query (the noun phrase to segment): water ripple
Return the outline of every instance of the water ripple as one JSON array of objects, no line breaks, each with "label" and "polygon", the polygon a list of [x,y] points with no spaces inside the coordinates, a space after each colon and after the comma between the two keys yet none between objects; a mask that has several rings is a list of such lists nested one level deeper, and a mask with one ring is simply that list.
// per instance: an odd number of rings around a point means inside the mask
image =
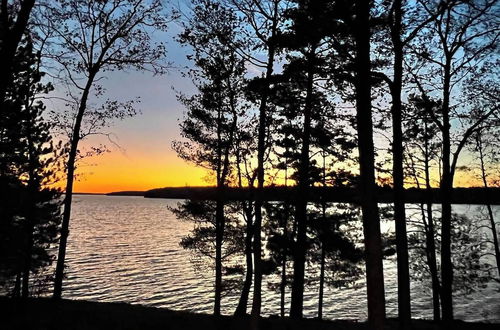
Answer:
[{"label": "water ripple", "polygon": [[[124,302],[196,312],[211,313],[213,306],[213,284],[210,274],[201,275],[194,270],[190,260],[190,254],[179,246],[179,240],[193,228],[191,223],[176,219],[166,206],[174,206],[176,201],[149,199],[139,197],[75,196],[67,254],[67,279],[64,284],[64,294],[66,298],[111,302]],[[330,319],[366,319],[366,290],[361,280],[359,289],[325,289],[324,316]],[[456,297],[456,314],[458,318],[473,321],[485,320],[500,321],[500,284],[466,297]],[[386,278],[386,303],[388,316],[393,317],[397,316],[397,296],[396,269],[394,261],[389,260],[384,263]],[[412,298],[413,316],[419,318],[432,318],[432,304],[431,297],[418,288],[419,283],[412,283],[413,293]],[[278,293],[268,289],[265,282],[263,288],[263,315],[279,315],[280,298]],[[304,316],[316,317],[318,288],[310,285],[304,295]],[[222,307],[224,313],[232,314],[238,302],[238,293],[223,296]],[[287,291],[286,307],[289,311],[290,295]]]}]

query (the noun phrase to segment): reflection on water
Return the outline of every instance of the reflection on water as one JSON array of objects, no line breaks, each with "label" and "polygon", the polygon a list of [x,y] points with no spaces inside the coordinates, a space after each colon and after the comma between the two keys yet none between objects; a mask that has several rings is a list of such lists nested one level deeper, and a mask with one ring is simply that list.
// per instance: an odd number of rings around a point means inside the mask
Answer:
[{"label": "reflection on water", "polygon": [[[212,309],[213,294],[211,274],[198,274],[190,261],[191,254],[179,247],[179,240],[191,230],[193,224],[176,219],[166,207],[175,205],[176,200],[146,199],[141,197],[75,196],[69,237],[67,257],[67,279],[64,284],[64,298],[114,302],[126,302],[188,311],[210,313]],[[486,289],[467,297],[456,297],[456,316],[461,319],[473,321],[485,320],[500,321],[500,285],[492,284]],[[324,317],[331,319],[366,319],[366,305],[365,288],[360,289],[325,290],[324,307]],[[395,261],[386,261],[384,265],[386,285],[387,315],[391,317],[397,316],[396,276]],[[418,283],[412,283],[412,305],[414,318],[432,318],[430,295],[423,295]],[[263,289],[263,314],[268,315],[279,315],[279,294],[269,290],[264,282]],[[310,286],[304,294],[304,316],[316,317],[318,289]],[[238,293],[223,297],[222,309],[225,314],[232,314],[238,301]]]}]

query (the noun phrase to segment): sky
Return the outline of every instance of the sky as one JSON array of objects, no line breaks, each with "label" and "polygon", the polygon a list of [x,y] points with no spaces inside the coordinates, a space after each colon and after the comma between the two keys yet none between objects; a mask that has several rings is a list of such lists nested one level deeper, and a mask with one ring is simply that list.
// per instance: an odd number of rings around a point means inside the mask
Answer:
[{"label": "sky", "polygon": [[[171,147],[172,141],[180,138],[178,124],[183,115],[183,106],[176,100],[174,88],[186,92],[194,91],[194,88],[188,79],[182,77],[179,71],[175,69],[170,74],[159,77],[154,77],[147,73],[120,73],[116,72],[109,75],[106,84],[109,94],[118,99],[125,99],[137,96],[142,97],[139,107],[141,114],[116,123],[106,133],[112,133],[119,147],[115,146],[104,137],[97,137],[81,141],[81,145],[85,148],[103,143],[109,147],[110,152],[102,155],[86,159],[78,164],[78,175],[74,191],[79,192],[105,193],[113,191],[134,190],[146,190],[160,187],[173,186],[196,186],[209,185],[206,171],[186,162],[178,157]],[[458,173],[455,183],[458,186],[468,185],[469,179]],[[172,43],[171,56],[184,53]]]},{"label": "sky", "polygon": [[[186,58],[187,51],[172,39],[181,29],[173,23],[169,32],[155,35],[159,39],[167,43],[168,59],[175,67],[167,74],[162,76],[153,76],[149,73],[135,72],[108,72],[102,83],[107,91],[106,97],[118,100],[126,100],[140,97],[141,101],[138,107],[141,113],[134,117],[116,122],[104,133],[111,133],[119,148],[102,136],[94,137],[81,141],[79,146],[83,149],[103,143],[109,147],[110,152],[99,156],[85,159],[77,164],[77,179],[74,186],[74,192],[103,193],[127,190],[144,190],[169,186],[197,186],[210,185],[206,171],[186,162],[178,157],[171,147],[172,141],[180,139],[179,121],[183,116],[184,108],[176,99],[176,90],[189,94],[196,91],[189,79],[182,76],[180,69],[190,65]],[[455,181],[456,186],[469,185],[469,177],[459,173]],[[63,107],[55,101],[52,106]]]},{"label": "sky", "polygon": [[[188,78],[182,77],[181,68],[189,64],[186,59],[187,50],[176,43],[172,38],[180,28],[173,24],[171,30],[155,37],[166,42],[168,49],[168,60],[175,66],[167,75],[155,76],[146,72],[108,72],[102,82],[106,90],[106,97],[122,101],[139,97],[141,101],[137,108],[141,111],[137,116],[116,122],[103,133],[111,133],[116,145],[103,136],[96,136],[82,140],[79,145],[82,150],[104,143],[111,152],[81,160],[77,165],[77,179],[74,186],[74,192],[103,193],[126,190],[144,190],[168,186],[198,186],[211,184],[206,179],[206,171],[186,162],[178,157],[171,147],[172,141],[180,138],[178,125],[183,116],[183,107],[176,99],[176,90],[191,94],[196,90]],[[55,101],[51,105],[62,110],[64,106]]]}]

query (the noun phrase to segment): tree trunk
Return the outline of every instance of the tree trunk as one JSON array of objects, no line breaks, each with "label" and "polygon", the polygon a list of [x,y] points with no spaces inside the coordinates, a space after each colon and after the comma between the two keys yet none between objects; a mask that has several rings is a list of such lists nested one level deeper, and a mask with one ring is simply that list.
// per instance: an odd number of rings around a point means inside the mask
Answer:
[{"label": "tree trunk", "polygon": [[[429,152],[428,139],[427,124],[425,124],[425,137],[424,148],[425,152],[424,159],[425,176],[427,200],[426,206],[427,214],[427,224],[428,222],[426,233],[426,249],[429,268],[431,275],[433,309],[433,317],[434,321],[441,321],[440,310],[440,286],[436,259],[435,234],[432,205],[432,191],[430,182],[429,159]],[[426,216],[424,212],[422,216]]]},{"label": "tree trunk", "polygon": [[[262,215],[262,202],[258,196],[255,202],[255,220],[253,236],[254,240],[253,239],[254,269],[254,285],[252,305],[251,314],[255,316],[260,316],[262,300],[261,299],[262,273],[261,237]],[[257,195],[260,195],[259,191]]]},{"label": "tree trunk", "polygon": [[[326,253],[323,241],[324,239],[324,233],[323,230],[320,237],[321,241],[321,250],[320,271],[319,294],[318,300],[319,298],[318,305],[318,319],[322,320],[323,312],[323,305],[324,287],[325,265]],[[323,187],[326,187],[326,154],[324,151],[322,154],[323,163],[322,174],[322,183]],[[326,226],[326,212],[327,206],[325,201],[323,201],[321,207],[322,205],[322,218],[323,226]]]},{"label": "tree trunk", "polygon": [[296,205],[297,239],[294,251],[294,271],[293,278],[290,317],[295,319],[302,318],[303,308],[304,279],[305,271],[306,240],[307,224],[307,206],[309,186],[309,156],[312,115],[312,98],[314,74],[313,70],[315,54],[317,45],[312,45],[307,57],[308,69],[306,87],[306,95],[304,109],[304,124],[302,140],[302,146],[300,158],[299,179]]},{"label": "tree trunk", "polygon": [[372,117],[371,106],[370,59],[370,40],[369,19],[370,5],[368,0],[358,0],[355,5],[356,11],[355,30],[356,52],[356,78],[355,82],[357,117],[357,122],[360,174],[360,187],[365,250],[368,305],[368,317],[369,329],[380,330],[384,329],[385,311],[384,280],[383,269],[380,224],[376,195]]},{"label": "tree trunk", "polygon": [[216,248],[215,271],[215,290],[214,311],[214,315],[221,315],[221,304],[222,282],[222,250],[224,227],[224,203],[221,198],[222,194],[220,194],[216,202]]},{"label": "tree trunk", "polygon": [[[238,316],[245,315],[247,310],[249,293],[251,287],[253,276],[252,244],[253,228],[253,210],[254,206],[251,201],[243,201],[241,204],[244,212],[246,221],[245,244],[246,272],[244,283],[238,304],[236,309],[234,315]],[[235,151],[236,159],[236,166],[238,182],[238,187],[243,188],[243,183],[242,179],[241,166],[242,161],[240,151],[241,151],[239,141]]]},{"label": "tree trunk", "polygon": [[62,293],[62,284],[64,276],[65,260],[67,241],[69,234],[69,224],[71,216],[71,212],[73,188],[75,167],[75,163],[77,154],[81,126],[86,107],[87,102],[92,84],[98,70],[91,70],[87,83],[83,92],[72,133],[70,149],[67,166],[67,180],[65,192],[63,217],[62,221],[56,270],[54,284],[53,299],[61,299]]},{"label": "tree trunk", "polygon": [[398,313],[399,319],[402,329],[409,329],[411,321],[410,286],[408,256],[408,247],[407,238],[404,190],[403,151],[402,114],[401,96],[403,67],[403,46],[401,40],[401,35],[402,5],[401,0],[394,1],[394,22],[391,31],[391,37],[394,49],[394,78],[391,90],[392,98],[392,119],[393,141],[392,145],[393,163],[394,206],[394,212],[396,239],[397,263],[398,295]]},{"label": "tree trunk", "polygon": [[[287,266],[287,262],[289,250],[288,249],[288,244],[290,241],[288,235],[288,226],[290,211],[290,205],[288,201],[289,200],[285,200],[283,205],[284,207],[284,217],[283,232],[283,236],[285,240],[285,245],[282,250],[282,259],[281,272],[280,295],[280,315],[283,319],[285,316],[285,299],[287,280],[287,272],[286,274]],[[288,159],[286,156],[285,161],[285,181],[284,183],[285,187],[288,187]],[[288,147],[286,149],[286,155],[289,151]]]},{"label": "tree trunk", "polygon": [[322,320],[323,312],[323,306],[324,286],[325,265],[326,254],[325,251],[323,244],[322,243],[321,252],[320,273],[319,291],[318,312],[318,319]]},{"label": "tree trunk", "polygon": [[[258,143],[257,158],[257,176],[258,186],[257,197],[255,201],[255,214],[254,237],[253,254],[254,252],[254,288],[251,314],[255,316],[260,316],[262,300],[261,296],[262,284],[261,238],[262,216],[262,201],[261,196],[264,185],[265,178],[264,167],[264,160],[266,147],[267,113],[267,105],[269,90],[270,78],[273,73],[275,50],[274,39],[269,44],[264,86],[260,102],[259,111]],[[275,12],[274,21],[271,30],[271,40],[275,36],[277,25],[277,4],[275,4]]]},{"label": "tree trunk", "polygon": [[493,239],[495,254],[496,261],[499,279],[500,277],[500,252],[498,236],[497,232],[496,225],[493,213],[492,208],[490,204],[485,205],[487,208],[490,222],[490,226],[492,231]]},{"label": "tree trunk", "polygon": [[441,109],[443,121],[442,136],[442,146],[443,150],[442,161],[442,176],[440,185],[440,189],[442,202],[442,217],[441,240],[441,248],[442,288],[441,293],[442,317],[445,322],[449,322],[453,320],[453,303],[452,294],[453,272],[453,267],[451,259],[451,199],[453,180],[451,172],[450,156],[451,152],[450,123],[449,119],[450,79],[450,72],[451,68],[449,59],[447,59],[444,70],[443,104]]},{"label": "tree trunk", "polygon": [[[218,109],[217,132],[217,171],[216,169],[217,182],[216,219],[215,229],[216,231],[216,247],[215,270],[215,290],[214,315],[220,316],[222,288],[222,249],[225,223],[224,204],[225,189],[227,184],[227,177],[230,172],[230,163],[229,161],[230,151],[233,146],[234,139],[234,135],[237,125],[237,113],[235,110],[235,104],[234,91],[230,88],[230,101],[232,112],[232,122],[230,129],[228,140],[225,144],[224,150],[222,150],[223,145],[221,131],[222,133],[222,108],[220,105]],[[229,87],[232,85],[228,84]]]},{"label": "tree trunk", "polygon": [[[303,308],[304,274],[305,276],[305,260],[306,238],[307,222],[306,224],[307,210],[307,203],[305,198],[303,201],[298,201],[296,205],[297,237],[294,250],[293,276],[292,289],[290,313],[290,317],[296,319],[302,318]],[[304,196],[300,192],[297,196]]]},{"label": "tree trunk", "polygon": [[[287,264],[288,249],[286,245],[282,250],[281,271],[280,295],[280,314],[282,318],[285,317],[285,297],[287,281],[286,272],[287,267],[286,262]],[[289,209],[289,205],[287,201],[285,201],[284,206],[285,217],[285,221],[283,227],[283,236],[288,243],[288,225]],[[285,186],[287,186],[286,182],[287,180],[285,178]]]},{"label": "tree trunk", "polygon": [[[429,270],[431,277],[432,296],[433,306],[433,321],[440,321],[440,310],[439,287],[439,281],[436,263],[435,247],[434,242],[434,233],[432,216],[433,215],[429,216],[429,207],[432,214],[432,204],[427,204],[427,209],[424,204],[420,204],[421,213],[424,224],[425,236],[425,240],[426,244],[425,246],[426,260]],[[426,218],[428,218],[428,223],[426,219]]]},{"label": "tree trunk", "polygon": [[245,246],[246,268],[246,273],[244,282],[242,290],[238,304],[236,310],[234,314],[238,316],[245,315],[248,303],[249,292],[251,287],[253,274],[252,247],[252,236],[253,232],[252,227],[252,220],[253,216],[252,211],[252,204],[245,206],[245,210],[247,222],[246,229]]},{"label": "tree trunk", "polygon": [[285,316],[285,297],[287,280],[286,277],[286,267],[287,255],[285,250],[282,256],[281,274],[280,293],[280,315],[283,319]]},{"label": "tree trunk", "polygon": [[434,237],[434,233],[435,231],[433,222],[432,207],[432,203],[427,203],[427,211],[428,227],[426,233],[426,248],[427,260],[429,268],[431,275],[432,295],[433,307],[433,317],[434,321],[441,321],[440,310],[440,286],[437,266],[436,259],[436,253]]},{"label": "tree trunk", "polygon": [[[495,255],[498,273],[500,279],[500,252],[498,236],[494,217],[491,205],[487,204],[486,206],[487,208],[492,234]],[[481,137],[481,132],[478,132],[477,141],[477,147],[478,147],[481,170],[481,177],[485,188],[488,188],[488,185],[485,165],[484,162],[484,157],[482,144]]]}]

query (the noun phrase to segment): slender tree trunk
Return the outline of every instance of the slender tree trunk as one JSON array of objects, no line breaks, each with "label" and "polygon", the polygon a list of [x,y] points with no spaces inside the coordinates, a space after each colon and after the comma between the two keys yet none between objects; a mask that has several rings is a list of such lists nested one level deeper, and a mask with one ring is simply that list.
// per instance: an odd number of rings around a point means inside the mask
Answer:
[{"label": "slender tree trunk", "polygon": [[421,205],[422,211],[422,216],[426,218],[425,212],[427,212],[427,226],[425,234],[426,236],[426,255],[430,273],[431,275],[432,299],[433,303],[433,321],[440,321],[440,288],[438,272],[436,261],[436,255],[434,237],[434,229],[432,211],[432,204],[428,203],[427,202],[425,210],[423,204]]},{"label": "slender tree trunk", "polygon": [[[495,257],[497,266],[498,275],[500,279],[500,252],[498,236],[494,217],[491,205],[488,204],[486,205],[488,213],[494,246]],[[484,162],[484,157],[482,144],[481,137],[481,132],[478,132],[477,141],[477,147],[478,147],[481,170],[481,177],[485,188],[488,188],[488,185],[485,165]]]},{"label": "slender tree trunk", "polygon": [[[283,234],[286,244],[282,249],[281,272],[280,295],[280,314],[283,319],[285,316],[285,299],[287,280],[287,262],[289,250],[288,249],[288,242],[290,242],[288,235],[288,226],[290,211],[290,205],[288,201],[289,200],[285,200],[283,205],[284,207],[284,215]],[[288,157],[285,157],[285,187],[288,187]],[[287,146],[286,150],[286,154],[288,155],[289,149]]]},{"label": "slender tree trunk", "polygon": [[321,249],[321,253],[320,272],[319,293],[318,310],[318,319],[322,320],[323,314],[323,306],[324,286],[325,267],[325,263],[326,255],[324,247],[322,243]]},{"label": "slender tree trunk", "polygon": [[370,5],[368,0],[357,0],[355,5],[356,11],[355,30],[356,52],[356,78],[355,82],[359,154],[360,172],[360,188],[365,250],[368,305],[368,317],[369,329],[380,330],[384,329],[385,311],[384,280],[383,269],[380,224],[376,194],[374,159],[373,130],[372,123],[370,70],[370,40],[369,19]]},{"label": "slender tree trunk", "polygon": [[440,189],[442,202],[442,217],[441,240],[441,252],[442,288],[441,293],[442,317],[445,322],[449,322],[453,320],[453,300],[452,295],[453,273],[453,267],[451,259],[451,199],[453,180],[451,172],[450,154],[451,154],[450,122],[449,117],[450,81],[450,72],[451,68],[449,59],[447,59],[444,70],[443,104],[441,109],[443,122],[442,137],[443,154],[442,157],[442,176],[440,185]]},{"label": "slender tree trunk", "polygon": [[499,241],[497,232],[496,225],[493,213],[492,208],[490,204],[485,205],[487,208],[490,222],[490,226],[492,231],[493,239],[495,254],[496,261],[498,273],[499,278],[500,276],[500,254]]},{"label": "slender tree trunk", "polygon": [[[245,315],[247,310],[249,293],[251,287],[253,276],[252,242],[253,232],[253,212],[254,206],[251,201],[243,201],[241,204],[244,212],[246,221],[245,244],[246,273],[242,290],[238,304],[234,314],[238,316]],[[243,184],[241,166],[242,161],[240,152],[241,150],[239,140],[236,150],[236,168],[239,188],[243,188]]]},{"label": "slender tree trunk", "polygon": [[[324,285],[325,267],[326,251],[324,245],[323,239],[324,231],[320,237],[321,239],[321,250],[320,271],[319,294],[318,300],[319,298],[318,305],[318,319],[322,320],[323,312],[323,307]],[[326,154],[323,150],[322,157],[323,162],[322,175],[322,183],[323,187],[326,187]],[[326,212],[327,206],[324,200],[321,205],[322,207],[322,218],[323,226],[326,226]]]},{"label": "slender tree trunk", "polygon": [[432,191],[430,181],[430,173],[428,137],[427,124],[425,124],[425,139],[424,146],[425,150],[424,161],[427,201],[426,205],[428,226],[426,233],[426,239],[427,255],[430,273],[431,273],[432,294],[433,308],[433,317],[434,321],[441,321],[440,310],[440,286],[437,265],[435,241],[435,233],[433,217],[432,202]]},{"label": "slender tree trunk", "polygon": [[[253,239],[254,269],[254,287],[253,294],[252,307],[251,314],[255,316],[260,316],[262,300],[261,296],[262,276],[262,259],[261,244],[262,208],[262,202],[259,196],[255,202],[255,220],[253,236],[254,240]],[[257,194],[260,195],[259,191]]]},{"label": "slender tree trunk", "polygon": [[245,247],[246,269],[246,273],[244,282],[242,290],[238,304],[234,315],[245,315],[248,303],[249,292],[251,287],[253,274],[252,246],[252,217],[253,219],[252,204],[245,206],[245,210],[247,222],[246,227]]},{"label": "slender tree trunk", "polygon": [[222,199],[222,195],[219,191],[219,196],[216,202],[216,246],[215,269],[215,290],[214,311],[214,315],[221,315],[221,304],[222,282],[222,250],[224,227],[224,202]]},{"label": "slender tree trunk", "polygon": [[306,224],[307,210],[307,201],[306,196],[301,193],[296,194],[303,197],[304,201],[298,201],[296,205],[297,237],[295,245],[294,254],[292,292],[291,298],[290,317],[296,319],[302,318],[303,308],[304,274],[305,276],[305,260],[306,238],[307,222]]},{"label": "slender tree trunk", "polygon": [[281,273],[280,294],[280,315],[283,319],[285,316],[285,297],[287,280],[286,279],[286,254],[283,254],[282,257]]},{"label": "slender tree trunk", "polygon": [[[285,297],[287,281],[286,275],[286,271],[287,267],[286,266],[287,261],[288,249],[285,245],[282,250],[281,271],[280,295],[280,314],[282,318],[285,317]],[[283,230],[283,234],[284,238],[288,241],[288,224],[289,206],[286,200],[284,204],[285,220]],[[286,182],[286,178],[285,181]]]},{"label": "slender tree trunk", "polygon": [[393,140],[392,146],[393,162],[394,207],[395,230],[396,234],[397,266],[398,290],[398,313],[400,324],[403,329],[409,329],[411,321],[410,286],[408,256],[408,248],[407,239],[404,188],[403,153],[402,113],[401,96],[403,68],[403,46],[401,40],[402,0],[396,0],[393,5],[394,7],[394,22],[391,31],[391,37],[394,49],[394,78],[391,90],[392,94],[392,118]]},{"label": "slender tree trunk", "polygon": [[[229,153],[233,146],[235,133],[237,125],[237,113],[235,109],[235,103],[234,92],[229,81],[228,82],[230,104],[232,111],[232,120],[228,140],[223,143],[222,136],[222,128],[223,122],[222,105],[218,109],[217,132],[217,189],[216,212],[216,247],[215,270],[215,290],[214,315],[220,316],[222,288],[222,248],[224,236],[225,220],[224,208],[225,202],[225,190],[227,183],[227,177],[230,171]],[[222,149],[224,145],[224,151]]]},{"label": "slender tree trunk", "polygon": [[[269,90],[270,79],[273,73],[273,69],[275,53],[275,47],[274,40],[271,40],[268,46],[268,57],[266,67],[266,71],[262,95],[260,100],[259,113],[258,141],[257,160],[257,197],[255,203],[254,247],[253,245],[254,261],[254,288],[251,314],[255,316],[260,316],[262,300],[261,296],[262,286],[262,265],[261,238],[262,216],[262,200],[261,195],[263,190],[265,178],[264,160],[266,149],[267,111],[267,105]],[[271,30],[271,39],[275,37],[277,26],[277,14],[278,12],[277,3],[275,3],[274,11],[275,15]]]},{"label": "slender tree trunk", "polygon": [[307,205],[309,189],[309,156],[312,115],[312,98],[314,74],[313,70],[315,54],[317,45],[312,45],[307,57],[308,67],[306,87],[306,96],[304,110],[304,125],[302,139],[302,146],[300,158],[299,179],[296,207],[297,237],[296,245],[294,251],[294,273],[293,278],[290,317],[295,319],[302,318],[305,268],[306,243],[307,221]]},{"label": "slender tree trunk", "polygon": [[56,270],[54,284],[53,299],[61,299],[62,293],[62,285],[64,274],[66,250],[69,233],[69,224],[71,216],[71,212],[73,189],[75,167],[75,163],[77,154],[81,126],[86,107],[87,102],[92,84],[97,72],[96,70],[91,70],[87,83],[83,92],[72,133],[70,149],[67,166],[67,179],[65,192],[63,218],[62,221]]},{"label": "slender tree trunk", "polygon": [[[72,197],[74,176],[75,164],[78,142],[79,128],[78,130],[78,134],[73,136],[67,167],[67,182],[65,192],[63,216],[60,235],[59,248],[56,269],[53,298],[56,299],[60,299],[62,295],[62,283],[64,275],[65,261],[67,241],[69,233],[69,223],[71,216]],[[76,131],[75,128],[73,135]]]},{"label": "slender tree trunk", "polygon": [[[432,218],[428,218],[426,211],[428,215],[429,209],[429,204],[427,204],[427,209],[424,204],[420,204],[420,207],[425,229],[425,238],[426,244],[425,248],[427,264],[431,275],[432,298],[433,304],[433,321],[440,321],[440,312],[439,285],[439,281],[436,264],[435,252],[435,248],[434,244]],[[429,221],[427,223],[426,217]]]}]

